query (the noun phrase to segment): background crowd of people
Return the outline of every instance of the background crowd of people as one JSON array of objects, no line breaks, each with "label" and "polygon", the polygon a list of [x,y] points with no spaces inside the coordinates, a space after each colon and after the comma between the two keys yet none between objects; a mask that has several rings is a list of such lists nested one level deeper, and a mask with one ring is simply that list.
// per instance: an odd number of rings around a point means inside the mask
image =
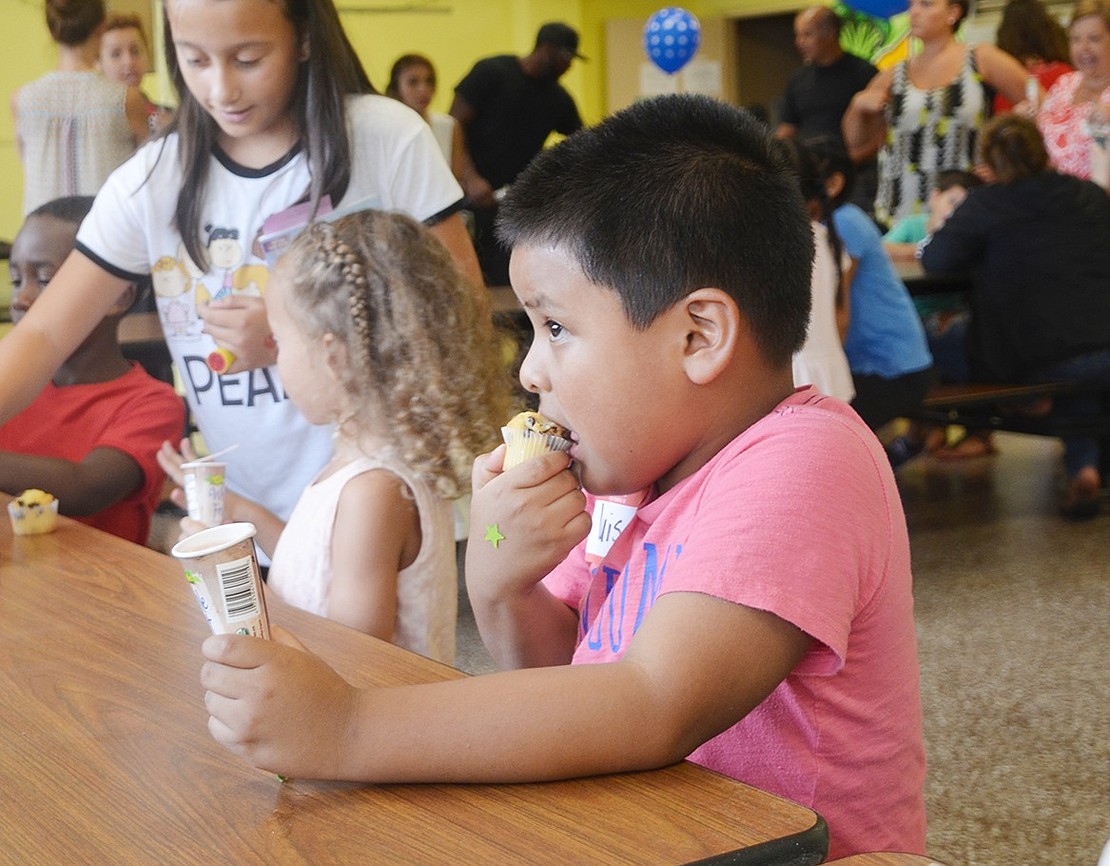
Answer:
[{"label": "background crowd of people", "polygon": [[[891,339],[918,345],[909,368],[864,369],[854,361],[855,406],[876,431],[894,416],[915,414],[931,381],[1069,381],[1090,392],[1040,409],[1083,418],[1104,411],[1101,393],[1110,382],[1104,356],[1110,347],[1110,319],[1105,314],[1106,276],[1099,259],[1109,240],[1099,214],[1108,197],[1090,181],[1107,188],[1110,177],[1106,146],[1110,125],[1110,6],[1102,0],[1078,0],[1066,29],[1038,0],[1010,0],[1003,13],[995,44],[966,44],[957,35],[968,10],[965,0],[911,0],[907,16],[916,47],[909,57],[854,85],[832,70],[851,69],[833,43],[836,23],[822,6],[801,12],[794,23],[798,50],[807,64],[787,84],[776,134],[795,137],[810,124],[830,125],[829,113],[839,110],[840,124],[830,142],[834,151],[841,142],[852,164],[866,167],[877,156],[877,188],[865,210],[887,232],[884,259],[911,263],[918,259],[926,270],[970,273],[971,294],[919,299],[913,322],[887,310],[876,315],[885,332],[852,330],[871,313],[861,271],[849,271],[850,317],[845,340],[848,357],[873,352],[872,364],[893,364]],[[1060,509],[1066,516],[1083,519],[1098,513],[1100,484],[1098,441],[1090,437],[1065,440],[1067,485]],[[907,434],[887,438],[889,457],[896,466],[927,448],[948,457],[982,456],[995,450],[988,434],[971,434],[948,448],[947,437],[913,424]],[[903,309],[909,300],[899,280],[889,278],[889,293]],[[831,136],[821,135],[801,144],[828,150]],[[868,395],[873,383],[882,386],[882,413]],[[1002,209],[986,228],[987,201]],[[973,241],[969,214],[979,214]],[[812,95],[824,81],[823,101]],[[1082,212],[1082,228],[1068,229]],[[827,226],[837,231],[837,210]],[[917,322],[925,320],[924,339]]]},{"label": "background crowd of people", "polygon": [[[393,64],[383,94],[414,110],[418,124],[378,96],[341,27],[320,37],[337,56],[326,63],[311,55],[293,59],[308,80],[293,85],[333,108],[310,122],[297,103],[284,127],[256,136],[235,115],[243,92],[256,86],[246,71],[233,78],[206,54],[195,61],[177,52],[167,59],[182,102],[177,114],[149,100],[139,88],[151,64],[149,39],[138,16],[108,15],[104,0],[47,0],[45,23],[58,48],[57,69],[13,93],[12,108],[25,177],[25,212],[64,196],[101,194],[76,244],[96,276],[137,282],[155,274],[153,304],[164,324],[191,414],[208,447],[218,448],[241,436],[224,377],[219,377],[220,400],[213,403],[214,374],[198,363],[207,345],[226,351],[255,412],[262,411],[254,394],[275,393],[275,353],[264,316],[265,269],[251,263],[258,227],[192,193],[214,183],[214,201],[247,181],[247,173],[306,163],[305,182],[312,207],[348,205],[357,193],[373,193],[377,204],[409,209],[428,224],[476,285],[508,284],[508,252],[494,232],[500,201],[554,132],[570,135],[583,127],[574,100],[558,81],[580,55],[578,32],[560,21],[540,27],[529,54],[483,57],[455,84],[449,114],[431,110],[438,84],[435,63],[425,55],[404,53]],[[795,44],[804,65],[788,79],[771,128],[776,137],[789,141],[817,235],[810,342],[794,361],[798,383],[816,382],[851,404],[876,432],[918,409],[931,382],[1039,378],[1080,357],[1084,380],[1098,384],[1101,366],[1088,358],[1110,344],[1079,286],[1081,260],[1023,271],[1028,292],[1054,298],[1041,312],[1072,337],[1026,358],[1015,344],[1008,364],[981,342],[1004,315],[1011,287],[977,260],[949,252],[955,230],[986,198],[1029,178],[997,175],[996,160],[979,151],[979,136],[991,115],[1027,118],[1045,147],[1046,164],[1027,173],[1044,183],[1060,175],[1110,182],[1110,5],[1104,0],[1078,0],[1067,29],[1036,0],[1010,0],[992,44],[966,44],[957,36],[968,11],[965,0],[910,0],[908,14],[914,48],[907,59],[881,70],[841,47],[839,16],[827,5],[805,8],[794,18]],[[269,482],[266,467],[249,462],[247,448],[231,461],[231,490],[284,518],[328,451],[295,407],[270,406],[293,427],[262,425],[301,455],[299,473]],[[135,200],[123,191],[125,177],[158,178],[170,162],[139,146],[169,133],[182,154],[166,184],[183,185],[171,212],[178,242],[138,230],[170,197],[137,208],[131,228],[119,222]],[[971,296],[911,300],[892,265],[920,259],[925,268],[970,270],[976,279]],[[1089,442],[1082,459],[1069,457],[1065,512],[1077,517],[1094,511],[1101,483]],[[895,466],[927,447],[927,435],[913,427],[908,436],[883,435]],[[176,482],[193,447],[186,441],[162,450],[161,468]],[[991,453],[990,438],[972,435],[948,456]],[[1068,235],[1068,243],[1097,248],[1098,220]],[[374,167],[350,158],[370,142],[392,158]],[[1027,256],[1044,246],[1024,243],[1029,228],[1010,224],[1010,244]],[[143,235],[152,266],[129,251]],[[336,126],[341,116],[357,118],[351,139]],[[273,214],[282,204],[268,199],[256,205]],[[387,171],[392,177],[387,192],[378,188]],[[318,80],[334,67],[335,82]]]}]

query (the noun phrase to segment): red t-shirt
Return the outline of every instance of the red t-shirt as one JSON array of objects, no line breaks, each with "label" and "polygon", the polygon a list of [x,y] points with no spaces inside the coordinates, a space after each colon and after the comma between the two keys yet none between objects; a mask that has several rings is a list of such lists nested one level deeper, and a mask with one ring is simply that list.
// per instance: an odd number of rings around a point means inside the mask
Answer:
[{"label": "red t-shirt", "polygon": [[113,448],[131,457],[142,468],[143,484],[119,502],[95,514],[77,519],[86,524],[140,544],[145,544],[153,512],[160,499],[165,475],[154,457],[163,440],[177,441],[182,434],[184,423],[184,402],[169,385],[153,378],[132,361],[132,370],[110,382],[59,387],[51,382],[26,409],[0,428],[0,450],[23,454],[52,457],[79,462],[97,448]]},{"label": "red t-shirt", "polygon": [[[1056,80],[1066,73],[1073,71],[1071,66],[1061,61],[1037,62],[1027,68],[1028,72],[1038,80],[1045,94],[1049,91]],[[994,95],[992,114],[996,115],[1012,110],[1014,104],[999,92]]]}]

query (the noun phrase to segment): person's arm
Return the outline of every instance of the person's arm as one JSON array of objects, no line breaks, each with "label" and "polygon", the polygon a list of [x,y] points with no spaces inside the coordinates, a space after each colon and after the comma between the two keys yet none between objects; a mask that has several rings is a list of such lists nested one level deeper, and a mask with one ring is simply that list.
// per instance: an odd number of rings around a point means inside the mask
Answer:
[{"label": "person's arm", "polygon": [[938,231],[923,242],[919,258],[922,266],[926,272],[956,272],[969,270],[981,257],[986,247],[986,230],[980,223],[978,201],[973,193],[957,208]]},{"label": "person's arm", "polygon": [[129,285],[128,281],[108,273],[79,252],[73,252],[50,282],[49,291],[43,292],[17,326],[0,341],[0,423],[5,422],[27,406],[42,390],[55,372],[103,319],[115,302]]},{"label": "person's arm", "polygon": [[201,675],[211,734],[227,748],[258,767],[292,777],[388,782],[526,782],[655,768],[676,762],[750,712],[791,672],[811,644],[811,637],[773,614],[698,593],[676,592],[659,597],[620,662],[527,669],[427,685],[356,689],[279,628],[274,642],[230,634],[211,637],[202,645],[206,660]]},{"label": "person's arm", "polygon": [[386,641],[392,640],[396,620],[398,572],[416,559],[421,543],[420,516],[412,495],[400,479],[387,471],[371,471],[356,476],[345,484],[341,494],[332,535],[332,577],[328,592],[327,617]]},{"label": "person's arm", "polygon": [[452,116],[452,131],[451,140],[450,167],[457,180],[462,184],[466,168],[466,161],[469,157],[464,146],[463,133],[457,120]]},{"label": "person's arm", "polygon": [[[235,522],[248,522],[254,524],[257,531],[255,542],[271,559],[279,537],[285,525],[283,520],[257,503],[226,489],[224,499],[224,521],[228,523]],[[156,454],[158,464],[176,486],[170,494],[170,500],[180,508],[188,508],[184,491],[184,474],[180,464],[197,460],[197,456],[188,437],[180,440],[176,449],[170,441],[164,441]],[[186,538],[204,529],[205,525],[186,516],[180,520],[180,539]]]},{"label": "person's arm", "polygon": [[875,156],[884,143],[887,125],[883,113],[889,99],[893,76],[893,69],[886,69],[875,76],[867,87],[855,94],[851,101],[842,121],[842,132],[850,157],[857,163],[863,162]]},{"label": "person's arm", "polygon": [[131,129],[134,142],[136,147],[144,143],[150,136],[148,101],[143,93],[136,87],[128,87],[125,104],[125,108],[128,124]]},{"label": "person's arm", "polygon": [[892,261],[896,263],[909,263],[916,260],[917,243],[884,241],[883,246]]},{"label": "person's arm", "polygon": [[[915,262],[916,258],[917,241],[923,236],[920,229],[920,219],[916,216],[910,216],[897,221],[883,236],[883,246],[892,261],[898,263]],[[930,212],[929,219],[934,218]]]},{"label": "person's arm", "polygon": [[859,265],[859,260],[848,255],[848,265],[843,270],[835,302],[835,319],[840,340],[843,345],[851,323],[851,287]]},{"label": "person's arm", "polygon": [[802,120],[796,104],[795,90],[799,84],[798,76],[804,73],[800,70],[788,79],[782,96],[778,103],[778,112],[779,122],[774,131],[774,137],[782,139],[796,137]]},{"label": "person's arm", "polygon": [[24,149],[22,137],[19,134],[19,111],[18,106],[20,90],[16,90],[12,95],[10,99],[10,108],[12,116],[12,128],[15,135],[15,140],[18,158],[22,161]]},{"label": "person's arm", "polygon": [[459,153],[459,169],[461,173],[460,182],[471,203],[476,207],[487,208],[495,207],[497,203],[493,195],[494,191],[489,181],[478,172],[471,157],[467,139],[469,125],[477,116],[477,110],[463,97],[456,93],[449,111],[450,115],[456,120],[458,136],[460,140]]},{"label": "person's arm", "polygon": [[[1029,104],[1026,99],[1026,81],[1031,75],[1020,62],[1011,55],[994,45],[987,43],[976,45],[975,52],[976,65],[984,81],[1008,99],[1014,106],[1014,112],[1028,114]],[[1038,105],[1044,95],[1038,84]]]},{"label": "person's arm", "polygon": [[141,467],[127,454],[113,447],[100,447],[93,450],[80,461],[72,461],[60,458],[4,452],[0,452],[0,489],[13,495],[31,487],[45,490],[56,496],[60,514],[73,517],[92,515],[119,502],[142,486],[144,477]]},{"label": "person's arm", "polygon": [[[483,289],[485,283],[472,241],[460,215],[455,213],[431,226],[430,230],[447,248],[463,276],[477,289]],[[486,299],[486,293],[482,292],[481,297]]]},{"label": "person's arm", "polygon": [[530,667],[569,663],[577,636],[578,615],[542,585],[541,579],[554,569],[589,532],[590,518],[566,454],[558,453],[532,458],[506,472],[501,472],[504,445],[492,452],[478,457],[473,467],[471,521],[465,571],[468,592],[479,631],[494,660],[502,668]]}]

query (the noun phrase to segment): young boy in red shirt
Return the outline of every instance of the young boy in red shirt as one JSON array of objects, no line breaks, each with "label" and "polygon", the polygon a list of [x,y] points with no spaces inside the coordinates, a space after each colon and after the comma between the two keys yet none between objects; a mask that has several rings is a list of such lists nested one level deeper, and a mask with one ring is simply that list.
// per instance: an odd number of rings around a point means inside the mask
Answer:
[{"label": "young boy in red shirt", "polygon": [[[153,513],[161,497],[164,474],[154,456],[163,441],[179,439],[185,422],[183,401],[168,384],[156,380],[122,354],[117,334],[119,321],[138,299],[138,289],[133,284],[117,301],[99,325],[58,370],[49,384],[25,410],[0,427],[0,489],[15,495],[26,488],[42,488],[57,497],[60,513],[139,544],[146,544]],[[73,249],[77,229],[93,203],[92,196],[55,199],[30,212],[13,243],[9,263],[13,292],[11,308],[13,322],[20,321]]]}]

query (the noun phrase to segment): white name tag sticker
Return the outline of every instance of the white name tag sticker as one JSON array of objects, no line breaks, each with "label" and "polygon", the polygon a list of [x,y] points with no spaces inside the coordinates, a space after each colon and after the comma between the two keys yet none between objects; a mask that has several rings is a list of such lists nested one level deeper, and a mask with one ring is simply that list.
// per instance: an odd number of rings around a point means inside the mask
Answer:
[{"label": "white name tag sticker", "polygon": [[631,522],[638,510],[637,506],[601,499],[595,501],[590,535],[587,540],[586,551],[587,557],[595,557],[598,561],[607,554],[618,537]]}]

